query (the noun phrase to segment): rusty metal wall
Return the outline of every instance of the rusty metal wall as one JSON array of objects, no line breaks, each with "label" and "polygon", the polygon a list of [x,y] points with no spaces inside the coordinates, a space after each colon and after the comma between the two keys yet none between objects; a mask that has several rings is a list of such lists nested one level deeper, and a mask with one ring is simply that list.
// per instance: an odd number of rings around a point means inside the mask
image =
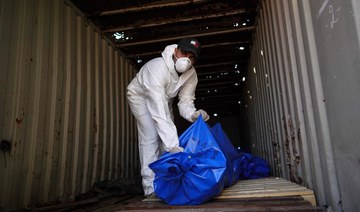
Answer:
[{"label": "rusty metal wall", "polygon": [[358,163],[360,150],[358,139],[358,133],[360,129],[360,118],[357,111],[360,103],[359,84],[360,72],[360,47],[359,43],[360,15],[358,1],[306,0],[262,0],[259,12],[247,80],[248,84],[247,99],[252,149],[254,153],[267,159],[272,166],[274,175],[284,177],[295,182],[309,187],[315,191],[318,204],[325,207],[329,211],[360,211],[360,206],[354,195],[360,192]]},{"label": "rusty metal wall", "polygon": [[30,203],[58,200],[71,200],[78,194],[89,190],[94,182],[113,179],[130,179],[139,175],[139,166],[137,154],[137,143],[135,122],[126,102],[125,90],[135,71],[122,55],[103,38],[96,28],[89,24],[74,7],[64,0],[15,0],[11,1],[0,0],[0,140],[10,140],[12,146],[10,152],[2,153],[0,159],[0,211],[26,207]]}]

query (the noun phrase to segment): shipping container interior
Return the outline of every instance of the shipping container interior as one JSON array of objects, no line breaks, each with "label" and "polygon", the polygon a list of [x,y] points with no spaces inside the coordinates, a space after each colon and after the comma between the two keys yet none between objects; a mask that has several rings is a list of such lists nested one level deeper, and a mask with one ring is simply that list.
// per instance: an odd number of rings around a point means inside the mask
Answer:
[{"label": "shipping container interior", "polygon": [[[211,116],[209,126],[220,123],[235,147],[261,157],[270,163],[273,177],[280,177],[314,190],[317,204],[328,211],[360,211],[358,196],[360,192],[360,145],[358,133],[360,129],[360,31],[360,2],[356,0],[341,1],[331,0],[239,0],[235,1],[185,0],[120,1],[78,0],[0,0],[0,140],[1,144],[0,175],[0,212],[28,208],[40,203],[73,201],[77,196],[90,190],[95,183],[116,180],[126,183],[139,183],[140,167],[138,156],[136,122],[128,106],[126,98],[126,87],[144,63],[153,58],[159,56],[166,45],[177,43],[180,38],[191,36],[198,38],[202,46],[201,56],[196,63],[199,81],[196,93],[195,107],[206,110]],[[174,106],[175,121],[179,135],[192,124],[181,118]]]}]

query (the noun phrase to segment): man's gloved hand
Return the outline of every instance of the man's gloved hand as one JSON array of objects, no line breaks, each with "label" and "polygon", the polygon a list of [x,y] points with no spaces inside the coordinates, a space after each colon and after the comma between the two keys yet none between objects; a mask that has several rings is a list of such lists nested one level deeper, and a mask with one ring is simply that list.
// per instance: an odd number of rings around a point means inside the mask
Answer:
[{"label": "man's gloved hand", "polygon": [[182,147],[178,146],[179,147],[174,147],[168,151],[171,153],[174,153],[183,152],[184,150]]},{"label": "man's gloved hand", "polygon": [[191,117],[192,121],[194,121],[195,122],[200,115],[202,115],[202,119],[205,121],[208,121],[210,117],[206,112],[207,111],[205,111],[201,109],[200,109],[196,111],[195,111]]}]

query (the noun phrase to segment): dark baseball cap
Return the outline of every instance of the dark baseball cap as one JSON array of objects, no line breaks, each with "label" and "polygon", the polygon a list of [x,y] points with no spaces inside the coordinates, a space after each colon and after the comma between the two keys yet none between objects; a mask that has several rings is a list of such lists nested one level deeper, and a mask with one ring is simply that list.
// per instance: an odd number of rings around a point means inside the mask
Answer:
[{"label": "dark baseball cap", "polygon": [[184,38],[179,41],[178,46],[182,51],[186,51],[194,53],[197,58],[200,54],[200,52],[201,46],[199,42],[196,38],[188,37],[189,38]]}]

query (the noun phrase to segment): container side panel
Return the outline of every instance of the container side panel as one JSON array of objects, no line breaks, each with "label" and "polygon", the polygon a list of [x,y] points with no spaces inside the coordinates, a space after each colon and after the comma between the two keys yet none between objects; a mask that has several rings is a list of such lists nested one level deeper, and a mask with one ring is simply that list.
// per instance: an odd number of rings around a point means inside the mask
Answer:
[{"label": "container side panel", "polygon": [[[355,1],[282,1],[278,0],[272,1],[266,0],[261,2],[254,39],[247,80],[248,85],[246,94],[249,117],[251,146],[254,153],[269,160],[273,167],[273,173],[314,189],[318,204],[334,211],[359,211],[359,205],[354,194],[360,192],[359,182],[356,176],[360,175],[358,167],[360,145],[357,138],[357,133],[359,129],[360,118],[356,105],[360,105],[360,88],[359,77],[360,64],[359,31],[360,27],[359,3]],[[277,136],[272,132],[275,128]]]},{"label": "container side panel", "polygon": [[[319,120],[323,125],[321,139],[322,148],[324,152],[322,161],[326,171],[325,178],[327,200],[337,210],[343,205],[345,211],[356,211],[360,210],[360,205],[353,193],[360,193],[360,183],[356,176],[360,175],[359,164],[360,146],[357,133],[360,129],[360,115],[356,106],[360,104],[360,85],[359,81],[360,77],[360,68],[359,27],[359,2],[355,1],[308,1],[308,5],[311,13],[311,22],[313,26],[314,40],[318,62],[318,76],[321,80],[322,96],[318,98],[322,103],[323,107],[319,113],[322,115]],[[323,117],[327,117],[325,126]]]},{"label": "container side panel", "polygon": [[98,181],[119,179],[130,180],[139,176],[139,163],[137,157],[137,143],[135,121],[130,112],[125,97],[126,87],[136,72],[111,43],[100,36],[99,30],[89,23],[84,17],[69,1],[58,0],[0,1],[0,6],[0,37],[2,44],[0,52],[0,140],[7,139],[12,143],[11,151],[0,157],[0,163],[3,169],[0,173],[0,211],[8,211],[24,208],[36,203],[60,200],[71,201],[78,195],[87,191]]}]

